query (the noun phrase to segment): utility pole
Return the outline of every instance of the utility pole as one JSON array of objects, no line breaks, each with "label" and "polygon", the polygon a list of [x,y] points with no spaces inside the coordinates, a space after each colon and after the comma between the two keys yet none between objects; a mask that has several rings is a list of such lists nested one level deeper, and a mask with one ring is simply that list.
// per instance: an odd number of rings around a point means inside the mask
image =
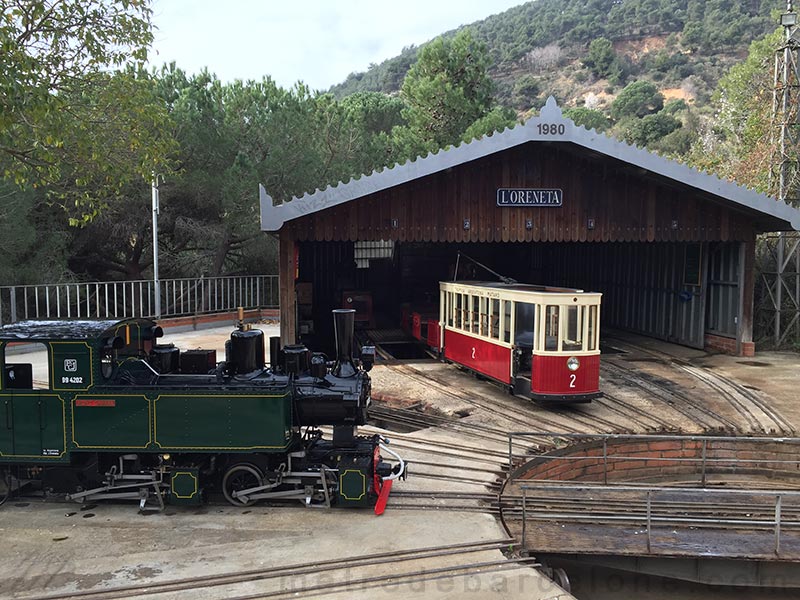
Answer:
[{"label": "utility pole", "polygon": [[159,199],[158,176],[153,172],[151,193],[152,199],[152,225],[153,247],[153,268],[154,286],[155,318],[161,318],[161,303],[159,274],[158,255],[158,229]]},{"label": "utility pole", "polygon": [[[797,198],[793,197],[797,190],[798,166],[798,151],[800,147],[800,119],[798,113],[798,103],[800,99],[800,74],[799,68],[800,30],[798,26],[798,16],[793,7],[793,0],[787,0],[786,12],[781,15],[780,23],[784,30],[783,44],[775,53],[772,122],[772,143],[774,158],[770,175],[770,185],[779,201],[797,205]],[[787,233],[780,231],[773,249],[767,239],[767,247],[774,257],[774,282],[767,281],[767,273],[763,274],[774,316],[773,325],[773,339],[776,347],[784,343],[791,331],[800,325],[800,239],[795,232]],[[784,310],[790,311],[784,320]]]}]

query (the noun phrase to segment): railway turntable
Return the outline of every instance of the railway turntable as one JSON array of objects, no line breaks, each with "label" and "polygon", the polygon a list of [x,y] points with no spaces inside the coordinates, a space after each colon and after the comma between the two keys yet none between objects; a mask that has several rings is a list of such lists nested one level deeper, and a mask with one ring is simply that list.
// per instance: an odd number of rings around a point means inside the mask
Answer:
[{"label": "railway turntable", "polygon": [[[796,475],[800,462],[800,438],[606,434],[596,435],[544,432],[511,434],[510,459],[516,464],[504,486],[501,505],[506,526],[531,552],[546,561],[575,561],[718,585],[800,588],[800,481]],[[537,456],[521,460],[512,448],[522,448],[525,441],[537,441],[544,450]]]}]

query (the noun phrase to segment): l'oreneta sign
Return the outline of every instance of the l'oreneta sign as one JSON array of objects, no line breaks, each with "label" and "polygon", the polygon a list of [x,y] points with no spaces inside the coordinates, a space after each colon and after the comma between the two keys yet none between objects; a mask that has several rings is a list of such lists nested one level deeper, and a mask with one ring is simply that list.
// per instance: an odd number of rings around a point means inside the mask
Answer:
[{"label": "l'oreneta sign", "polygon": [[497,206],[505,207],[522,206],[562,206],[563,194],[562,189],[536,189],[524,188],[520,189],[508,188],[499,188],[497,191]]}]

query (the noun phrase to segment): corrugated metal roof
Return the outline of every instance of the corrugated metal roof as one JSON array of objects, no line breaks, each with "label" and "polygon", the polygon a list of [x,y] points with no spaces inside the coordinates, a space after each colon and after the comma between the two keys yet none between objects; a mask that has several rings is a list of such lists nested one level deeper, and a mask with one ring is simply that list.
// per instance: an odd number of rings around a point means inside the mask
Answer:
[{"label": "corrugated metal roof", "polygon": [[144,319],[110,320],[32,320],[22,321],[0,327],[0,341],[40,341],[73,340],[83,341],[96,339],[111,329],[128,323],[143,326],[153,326],[154,322]]},{"label": "corrugated metal roof", "polygon": [[568,142],[639,168],[715,196],[732,205],[759,212],[773,218],[778,230],[800,230],[800,211],[780,201],[712,174],[701,172],[688,166],[577,125],[563,115],[552,95],[538,117],[531,118],[524,124],[406,162],[330,186],[277,205],[260,184],[261,226],[263,231],[274,232],[279,230],[286,222],[433,174],[529,142]]}]

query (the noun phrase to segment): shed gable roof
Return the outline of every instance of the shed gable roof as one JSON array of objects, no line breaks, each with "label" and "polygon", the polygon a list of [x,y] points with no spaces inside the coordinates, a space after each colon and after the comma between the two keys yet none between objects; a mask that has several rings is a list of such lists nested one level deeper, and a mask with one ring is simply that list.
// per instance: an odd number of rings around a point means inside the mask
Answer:
[{"label": "shed gable roof", "polygon": [[760,212],[772,218],[780,230],[800,230],[800,211],[778,200],[714,175],[698,171],[688,166],[577,125],[563,115],[552,95],[538,117],[531,118],[524,124],[452,147],[356,178],[351,179],[276,205],[264,187],[260,184],[261,230],[269,232],[279,231],[286,222],[433,174],[484,157],[530,142],[567,142],[615,159],[720,198],[734,208],[739,207]]}]

